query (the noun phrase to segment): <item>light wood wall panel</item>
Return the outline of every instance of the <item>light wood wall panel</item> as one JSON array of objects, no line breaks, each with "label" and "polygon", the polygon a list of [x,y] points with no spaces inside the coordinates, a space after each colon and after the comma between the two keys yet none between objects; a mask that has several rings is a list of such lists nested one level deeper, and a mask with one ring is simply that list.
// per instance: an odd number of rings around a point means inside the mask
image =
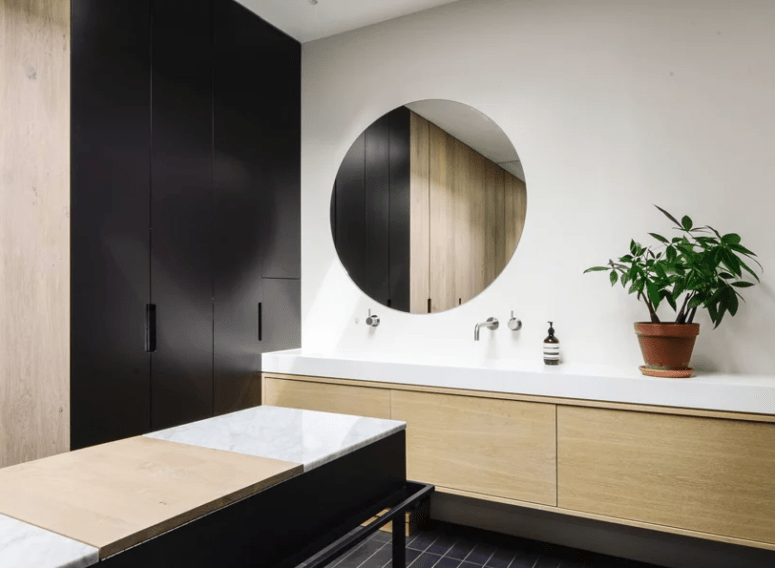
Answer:
[{"label": "light wood wall panel", "polygon": [[510,260],[520,241],[524,226],[526,215],[526,183],[508,172],[504,172],[505,195],[504,199],[505,203],[505,252],[506,264]]},{"label": "light wood wall panel", "polygon": [[0,284],[0,453],[0,468],[69,450],[69,270],[70,4],[69,0],[0,0]]},{"label": "light wood wall panel", "polygon": [[455,240],[452,235],[455,230],[455,216],[456,198],[453,185],[455,150],[454,138],[449,137],[442,129],[430,123],[429,128],[430,152],[430,268],[431,312],[437,312],[445,310],[457,305],[455,270],[456,265],[455,252]]},{"label": "light wood wall panel", "polygon": [[[467,301],[482,292],[504,269],[520,238],[525,218],[526,188],[524,183],[462,142],[421,117],[411,113],[413,124],[410,138],[412,174],[411,178],[412,206],[411,210],[412,258],[410,279],[412,288],[412,313],[427,313],[427,298],[431,298],[431,312],[447,310]],[[424,265],[426,237],[428,241],[429,268],[426,287],[426,274]],[[429,230],[421,229],[422,223],[429,223]],[[429,296],[420,297],[427,289]],[[427,140],[425,136],[425,124],[428,128]]]},{"label": "light wood wall panel", "polygon": [[409,478],[432,483],[442,487],[454,488],[482,495],[505,497],[556,506],[556,412],[555,405],[393,390],[392,395],[392,419],[407,421],[407,474]]},{"label": "light wood wall panel", "polygon": [[391,415],[389,390],[347,386],[332,385],[312,382],[279,379],[266,376],[263,380],[263,405],[303,409],[389,419]]},{"label": "light wood wall panel", "polygon": [[431,297],[430,284],[430,128],[430,122],[412,112],[410,116],[410,271],[410,313],[428,313],[427,301]]},{"label": "light wood wall panel", "polygon": [[775,424],[562,406],[558,410],[558,505],[562,508],[708,533],[771,543],[775,543],[775,478],[772,465],[775,461]]}]

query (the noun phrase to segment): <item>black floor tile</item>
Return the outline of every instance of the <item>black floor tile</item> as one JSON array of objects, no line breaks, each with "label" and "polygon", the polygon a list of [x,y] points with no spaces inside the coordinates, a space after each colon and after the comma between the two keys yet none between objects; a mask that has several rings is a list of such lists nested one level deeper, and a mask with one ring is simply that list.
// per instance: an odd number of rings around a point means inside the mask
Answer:
[{"label": "black floor tile", "polygon": [[496,550],[496,548],[490,544],[480,542],[470,553],[464,560],[467,562],[482,566],[485,565]]},{"label": "black floor tile", "polygon": [[510,565],[516,554],[516,551],[512,548],[497,548],[485,565],[490,568],[509,568]]},{"label": "black floor tile", "polygon": [[482,568],[482,566],[478,564],[473,563],[465,561],[461,563],[460,568]]},{"label": "black floor tile", "polygon": [[372,535],[371,535],[370,539],[385,543],[391,541],[392,537],[392,533],[383,532],[378,530]]},{"label": "black floor tile", "polygon": [[434,555],[426,553],[421,553],[417,558],[408,568],[432,568],[441,557],[437,555]]},{"label": "black floor tile", "polygon": [[417,550],[424,551],[433,544],[433,543],[440,535],[440,533],[435,531],[421,531],[406,547]]},{"label": "black floor tile", "polygon": [[461,560],[445,556],[440,559],[434,567],[435,568],[457,568],[461,565]]},{"label": "black floor tile", "polygon": [[518,553],[512,562],[509,568],[533,568],[538,560],[538,556],[533,554],[525,553]]},{"label": "black floor tile", "polygon": [[377,541],[367,540],[344,556],[337,562],[328,565],[329,567],[344,568],[357,568],[365,561],[381,548],[385,544]]},{"label": "black floor tile", "polygon": [[443,556],[446,554],[455,543],[457,539],[453,536],[440,532],[438,537],[426,550],[426,552]]},{"label": "black floor tile", "polygon": [[558,568],[560,564],[560,560],[556,558],[550,557],[540,557],[538,561],[534,566],[534,568]]},{"label": "black floor tile", "polygon": [[383,544],[382,548],[377,551],[371,557],[367,558],[360,568],[380,568],[392,562],[392,545],[388,544]]},{"label": "black floor tile", "polygon": [[477,541],[462,535],[461,534],[446,554],[446,556],[457,559],[462,560],[466,558],[476,545]]},{"label": "black floor tile", "polygon": [[414,550],[410,549],[406,549],[406,564],[405,564],[408,568],[410,564],[411,564],[420,556],[421,552]]}]

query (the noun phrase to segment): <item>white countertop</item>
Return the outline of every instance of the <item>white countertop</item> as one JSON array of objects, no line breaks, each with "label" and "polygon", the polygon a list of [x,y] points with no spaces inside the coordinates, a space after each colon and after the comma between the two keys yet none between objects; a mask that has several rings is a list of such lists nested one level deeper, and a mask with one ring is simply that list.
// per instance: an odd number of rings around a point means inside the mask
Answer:
[{"label": "white countertop", "polygon": [[88,545],[0,514],[0,566],[11,568],[82,568],[96,564],[99,560],[98,549]]},{"label": "white countertop", "polygon": [[148,434],[149,437],[215,449],[303,464],[304,471],[308,471],[406,428],[406,422],[269,406],[260,406]]},{"label": "white countertop", "polygon": [[276,373],[475,390],[575,399],[775,415],[775,375],[760,376],[698,373],[690,379],[668,379],[643,376],[637,367],[625,368],[596,365],[563,364],[552,367],[541,363],[512,360],[460,361],[439,360],[405,361],[369,360],[355,356],[331,356],[306,352],[302,349],[266,353],[262,354],[262,372]]}]

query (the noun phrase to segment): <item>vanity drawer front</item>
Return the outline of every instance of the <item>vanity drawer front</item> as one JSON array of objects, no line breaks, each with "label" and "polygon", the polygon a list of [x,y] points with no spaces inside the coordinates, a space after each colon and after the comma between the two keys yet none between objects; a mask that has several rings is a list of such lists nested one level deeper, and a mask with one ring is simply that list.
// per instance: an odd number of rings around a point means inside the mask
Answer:
[{"label": "vanity drawer front", "polygon": [[435,394],[393,390],[392,395],[392,419],[407,421],[407,469],[409,478],[459,490],[556,506],[556,405],[441,394]]},{"label": "vanity drawer front", "polygon": [[384,389],[358,387],[264,377],[263,404],[267,405],[294,408],[389,419],[391,414],[390,405],[390,390]]},{"label": "vanity drawer front", "polygon": [[775,543],[775,424],[624,411],[558,406],[558,505],[563,508],[714,534]]}]

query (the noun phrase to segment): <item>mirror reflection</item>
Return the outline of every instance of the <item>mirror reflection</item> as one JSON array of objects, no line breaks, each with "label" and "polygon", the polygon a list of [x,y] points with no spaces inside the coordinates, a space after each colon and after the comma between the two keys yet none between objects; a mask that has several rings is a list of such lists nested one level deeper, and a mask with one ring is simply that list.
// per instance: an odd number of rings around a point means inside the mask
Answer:
[{"label": "mirror reflection", "polygon": [[467,105],[447,100],[423,100],[397,108],[371,124],[351,146],[338,171],[333,190],[330,211],[332,234],[338,255],[351,278],[362,291],[381,304],[404,312],[427,313],[444,311],[460,305],[482,292],[504,270],[520,239],[526,214],[526,186],[520,158],[505,133],[487,116]]}]

